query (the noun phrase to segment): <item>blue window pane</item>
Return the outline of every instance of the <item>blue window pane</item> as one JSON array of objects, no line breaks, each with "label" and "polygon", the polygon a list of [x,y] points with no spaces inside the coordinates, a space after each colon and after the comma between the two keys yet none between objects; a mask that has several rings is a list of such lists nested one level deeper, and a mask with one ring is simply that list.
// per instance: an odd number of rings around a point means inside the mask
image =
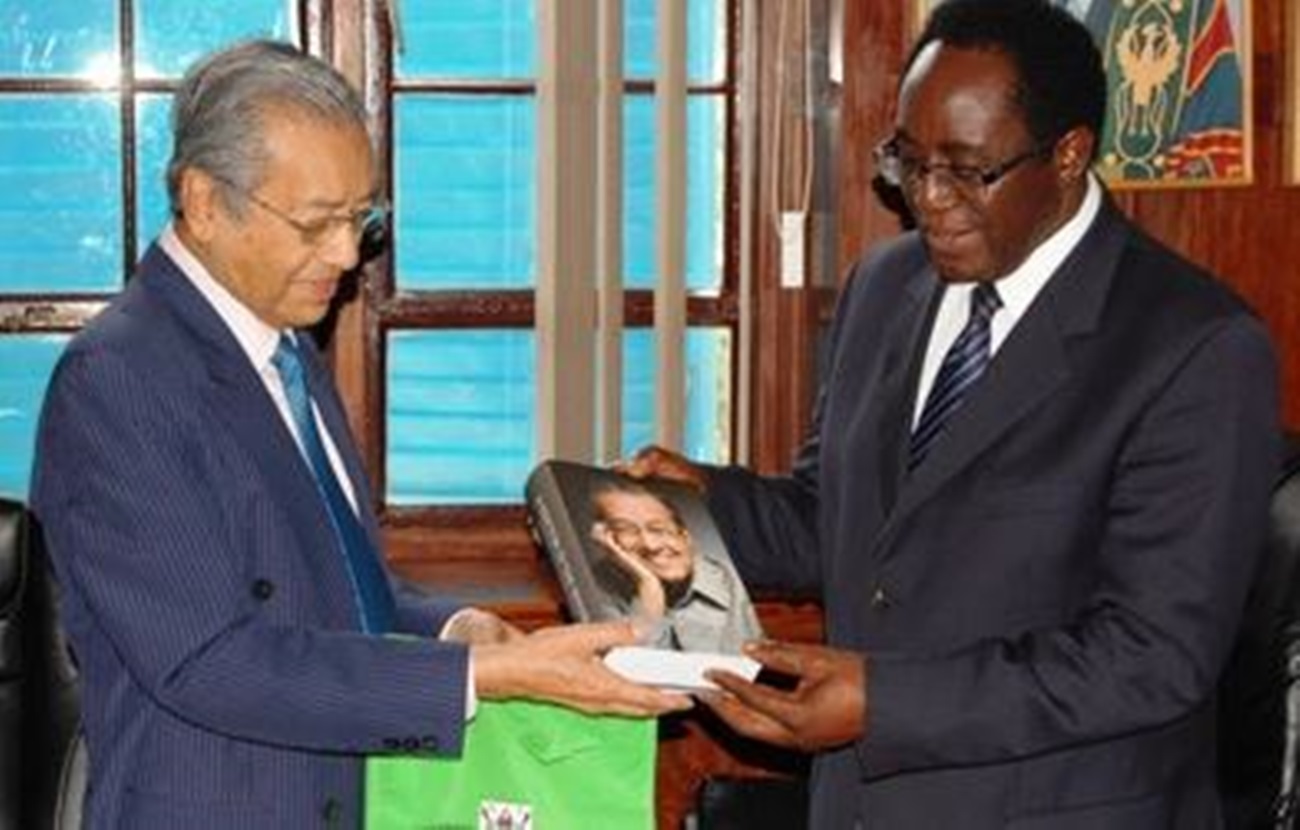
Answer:
[{"label": "blue window pane", "polygon": [[[712,463],[727,463],[731,456],[731,331],[721,327],[688,329],[686,344],[686,415],[684,453],[691,458]],[[648,329],[628,329],[624,339],[623,455],[628,456],[637,449],[653,441],[655,355],[653,330]]]},{"label": "blue window pane", "polygon": [[536,28],[535,4],[530,0],[458,0],[454,2],[408,2],[401,5],[403,50],[395,54],[394,71],[398,78],[425,77],[462,77],[529,78],[535,74]]},{"label": "blue window pane", "polygon": [[394,504],[436,503],[483,504],[521,502],[523,484],[535,456],[535,377],[534,336],[531,330],[447,330],[439,331],[396,331],[389,334],[387,370],[387,502]]},{"label": "blue window pane", "polygon": [[137,210],[138,248],[142,253],[149,242],[156,238],[171,217],[165,182],[166,167],[170,157],[172,136],[170,124],[171,95],[140,94],[137,99],[137,168],[138,206]]},{"label": "blue window pane", "polygon": [[290,13],[299,4],[282,0],[223,0],[219,2],[180,2],[137,2],[136,7],[136,74],[141,78],[178,77],[196,59],[217,48],[248,38],[267,38],[297,42],[297,25]]},{"label": "blue window pane", "polygon": [[55,363],[68,339],[65,335],[0,335],[0,495],[21,500],[26,499],[33,458],[35,433],[42,399]]},{"label": "blue window pane", "polygon": [[114,96],[66,94],[42,96],[9,96],[0,101],[0,292],[116,291],[119,287],[123,270],[121,236],[122,217],[119,109]]},{"label": "blue window pane", "polygon": [[[723,179],[725,168],[725,135],[723,99],[717,96],[692,96],[687,103],[686,283],[689,290],[697,292],[716,292],[720,290],[722,277]],[[659,214],[656,208],[654,183],[656,142],[654,99],[646,95],[628,98],[625,113],[624,198],[624,254],[626,279],[628,287],[647,288],[654,286],[656,272],[655,249],[655,223]]]},{"label": "blue window pane", "polygon": [[39,2],[22,2],[18,0],[0,0],[0,74],[23,76],[77,76],[112,83],[119,75],[117,0],[43,0]]},{"label": "blue window pane", "polygon": [[491,289],[531,286],[535,269],[535,105],[531,98],[420,96],[399,96],[394,105],[395,226],[396,268],[400,289]]},{"label": "blue window pane", "polygon": [[[687,0],[687,65],[688,81],[695,83],[716,83],[725,79],[726,0]],[[625,72],[627,76],[641,78],[653,76],[657,68],[656,51],[657,47],[655,6],[657,0],[627,0],[625,7]]]}]

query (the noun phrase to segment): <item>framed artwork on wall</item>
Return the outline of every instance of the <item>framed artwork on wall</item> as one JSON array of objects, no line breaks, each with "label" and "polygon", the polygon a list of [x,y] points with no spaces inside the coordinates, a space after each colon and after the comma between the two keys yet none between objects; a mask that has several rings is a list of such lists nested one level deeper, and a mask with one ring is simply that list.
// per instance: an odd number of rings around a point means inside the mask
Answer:
[{"label": "framed artwork on wall", "polygon": [[[1109,106],[1098,156],[1097,171],[1116,189],[1247,185],[1252,181],[1251,54],[1251,0],[1054,0],[1087,24],[1104,56],[1109,83]],[[944,0],[913,0],[913,32],[919,34],[927,14]],[[1291,156],[1300,163],[1300,137],[1292,130]],[[1292,98],[1300,98],[1300,85],[1291,77]],[[1297,18],[1297,3],[1288,3],[1291,18]],[[1293,31],[1300,31],[1300,19],[1291,20]],[[1291,169],[1300,174],[1300,165],[1293,164]]]}]

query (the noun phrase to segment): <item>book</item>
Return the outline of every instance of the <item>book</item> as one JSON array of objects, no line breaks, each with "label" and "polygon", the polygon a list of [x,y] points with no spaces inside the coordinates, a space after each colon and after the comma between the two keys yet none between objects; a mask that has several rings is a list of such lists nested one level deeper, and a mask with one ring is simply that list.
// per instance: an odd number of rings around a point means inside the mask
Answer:
[{"label": "book", "polygon": [[[643,644],[659,650],[737,656],[744,642],[763,635],[750,597],[702,497],[692,488],[666,480],[636,480],[602,467],[555,460],[540,463],[531,473],[524,488],[531,530],[553,567],[570,617],[583,622],[628,618],[636,620],[647,633]],[[663,656],[662,668],[674,677],[673,687],[681,686],[682,671],[694,677],[713,665],[730,669],[752,668],[736,661]],[[645,680],[645,654],[636,654],[637,679]],[[627,666],[626,655],[615,655],[615,666]]]},{"label": "book", "polygon": [[762,667],[754,660],[744,655],[736,655],[713,652],[687,652],[636,646],[612,648],[604,657],[604,662],[614,671],[635,682],[659,687],[668,690],[686,692],[718,688],[704,674],[711,669],[723,670],[753,682]]}]

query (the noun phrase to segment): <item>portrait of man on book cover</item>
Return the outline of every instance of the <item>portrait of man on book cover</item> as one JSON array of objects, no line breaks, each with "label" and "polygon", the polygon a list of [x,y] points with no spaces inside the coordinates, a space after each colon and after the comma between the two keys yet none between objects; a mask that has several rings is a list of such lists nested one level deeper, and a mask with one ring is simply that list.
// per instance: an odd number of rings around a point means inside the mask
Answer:
[{"label": "portrait of man on book cover", "polygon": [[702,504],[677,504],[668,493],[631,479],[611,474],[592,481],[589,494],[591,517],[589,541],[593,573],[619,614],[638,617],[654,623],[653,645],[690,651],[738,652],[743,642],[763,635],[751,602]]}]

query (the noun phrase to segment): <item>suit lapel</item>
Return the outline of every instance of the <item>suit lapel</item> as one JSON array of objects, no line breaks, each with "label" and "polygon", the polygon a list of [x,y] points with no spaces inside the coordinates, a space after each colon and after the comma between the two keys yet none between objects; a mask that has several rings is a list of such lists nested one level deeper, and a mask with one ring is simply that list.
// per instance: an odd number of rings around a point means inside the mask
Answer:
[{"label": "suit lapel", "polygon": [[881,499],[887,515],[891,512],[906,470],[908,437],[911,427],[912,406],[923,360],[925,342],[943,294],[942,284],[931,275],[930,279],[912,281],[899,311],[900,317],[905,323],[900,337],[893,338],[879,389],[880,411],[878,428],[872,433],[878,436],[877,451]]},{"label": "suit lapel", "polygon": [[[300,528],[307,526],[328,529],[332,525],[314,477],[296,442],[257,375],[249,369],[251,380],[242,373],[218,370],[214,368],[209,394],[211,411],[230,428],[239,444],[248,450],[256,465],[271,484],[272,491],[284,496],[280,501],[286,511],[303,519],[295,524]],[[324,544],[326,548],[334,543],[332,536]]]},{"label": "suit lapel", "polygon": [[200,389],[211,417],[225,423],[267,480],[270,492],[288,514],[297,518],[295,532],[311,534],[311,549],[328,550],[335,545],[329,517],[315,480],[287,426],[250,361],[217,313],[156,244],[146,254],[139,269],[147,284],[142,287],[160,299],[190,333],[197,348],[204,352],[202,361],[208,370],[207,382]]},{"label": "suit lapel", "polygon": [[[928,500],[947,482],[974,463],[978,456],[1026,419],[1070,377],[1068,339],[1095,331],[1128,231],[1128,225],[1107,198],[1092,228],[1054,275],[1007,338],[982,377],[917,470],[905,479],[886,531]],[[913,346],[919,354],[923,348],[924,338]]]},{"label": "suit lapel", "polygon": [[1049,315],[1033,313],[1032,309],[1017,326],[959,410],[950,419],[925,460],[909,477],[901,495],[898,510],[903,512],[927,498],[945,482],[967,467],[984,450],[1030,412],[1068,377],[1069,369],[1060,335]]}]

